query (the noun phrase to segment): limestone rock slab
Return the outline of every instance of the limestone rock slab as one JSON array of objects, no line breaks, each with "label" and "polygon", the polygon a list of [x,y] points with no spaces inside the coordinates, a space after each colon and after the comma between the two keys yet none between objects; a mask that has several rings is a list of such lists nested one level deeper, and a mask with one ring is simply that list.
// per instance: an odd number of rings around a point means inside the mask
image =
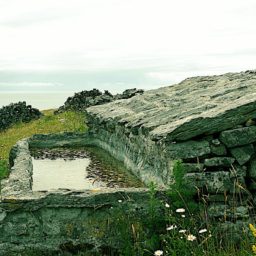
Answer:
[{"label": "limestone rock slab", "polygon": [[230,148],[240,146],[246,145],[252,143],[256,141],[256,126],[249,126],[251,127],[246,127],[230,130],[225,131],[221,132],[220,136],[220,140],[228,147]]},{"label": "limestone rock slab", "polygon": [[214,158],[207,159],[206,158],[204,162],[205,166],[209,167],[218,166],[225,166],[227,167],[232,165],[235,161],[235,159],[231,157],[212,157]]},{"label": "limestone rock slab", "polygon": [[174,159],[185,159],[197,157],[208,154],[212,151],[210,149],[209,142],[207,141],[191,141],[193,140],[179,143],[172,143],[167,146],[166,149],[171,157]]},{"label": "limestone rock slab", "polygon": [[231,73],[215,76],[210,76],[194,77],[186,79],[179,84],[145,92],[143,95],[139,95],[129,99],[120,100],[100,106],[94,106],[87,109],[88,115],[102,122],[113,122],[124,125],[128,128],[134,131],[139,130],[150,136],[153,140],[182,141],[190,139],[199,135],[211,134],[232,128],[237,125],[246,123],[249,119],[254,119],[256,115],[256,71],[247,71],[249,72]]},{"label": "limestone rock slab", "polygon": [[227,191],[229,191],[233,185],[229,177],[229,172],[221,171],[217,172],[213,172],[187,173],[184,178],[188,185],[194,188],[194,187],[201,188],[205,188],[211,193],[221,193]]}]

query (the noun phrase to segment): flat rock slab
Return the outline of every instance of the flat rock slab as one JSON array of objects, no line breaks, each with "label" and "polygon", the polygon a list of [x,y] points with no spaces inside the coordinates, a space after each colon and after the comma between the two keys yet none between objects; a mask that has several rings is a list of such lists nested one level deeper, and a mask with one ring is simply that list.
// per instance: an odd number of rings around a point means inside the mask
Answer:
[{"label": "flat rock slab", "polygon": [[254,147],[251,143],[250,145],[243,146],[241,147],[233,148],[230,150],[232,155],[237,161],[240,165],[242,165],[249,161],[251,157],[254,153]]},{"label": "flat rock slab", "polygon": [[166,148],[170,156],[174,159],[185,159],[197,157],[208,154],[211,152],[209,144],[209,142],[205,141],[191,141],[193,140],[189,141],[178,143],[168,145],[167,148]]},{"label": "flat rock slab", "polygon": [[229,167],[230,166],[235,162],[235,159],[231,157],[212,157],[214,158],[206,159],[205,158],[204,165],[208,167],[219,166]]},{"label": "flat rock slab", "polygon": [[100,106],[94,106],[87,109],[88,115],[94,117],[103,122],[109,122],[113,121],[125,125],[132,130],[140,130],[145,133],[150,135],[153,140],[158,140],[162,139],[170,141],[178,141],[187,140],[202,134],[211,134],[232,128],[249,120],[254,118],[256,114],[256,71],[248,71],[239,73],[228,73],[223,75],[215,76],[194,77],[187,79],[176,85],[148,91],[141,95],[136,96],[130,99],[120,100]]},{"label": "flat rock slab", "polygon": [[220,136],[220,140],[228,147],[235,147],[244,145],[249,144],[256,141],[256,126],[249,126],[251,127],[246,127],[230,130],[225,131],[221,132]]}]

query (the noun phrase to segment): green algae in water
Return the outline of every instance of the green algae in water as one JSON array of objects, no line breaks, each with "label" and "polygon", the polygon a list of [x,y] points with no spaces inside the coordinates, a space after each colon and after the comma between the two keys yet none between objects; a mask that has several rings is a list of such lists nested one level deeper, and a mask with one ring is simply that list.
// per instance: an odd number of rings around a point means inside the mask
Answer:
[{"label": "green algae in water", "polygon": [[145,187],[145,184],[138,178],[128,170],[127,169],[121,161],[119,161],[110,155],[109,153],[102,149],[97,147],[89,146],[91,147],[85,147],[84,150],[89,153],[92,160],[92,162],[97,161],[99,165],[100,168],[101,166],[101,172],[105,175],[111,177],[109,178],[113,177],[117,180],[119,187]]}]

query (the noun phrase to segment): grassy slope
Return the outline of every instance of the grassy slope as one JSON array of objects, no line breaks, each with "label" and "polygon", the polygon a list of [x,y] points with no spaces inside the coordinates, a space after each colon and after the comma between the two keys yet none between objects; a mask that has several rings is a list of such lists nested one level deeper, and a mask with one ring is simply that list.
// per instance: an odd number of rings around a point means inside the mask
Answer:
[{"label": "grassy slope", "polygon": [[52,110],[43,111],[44,116],[37,120],[33,121],[29,123],[23,123],[17,124],[3,132],[0,132],[0,179],[8,175],[8,162],[9,152],[11,148],[18,140],[32,136],[34,134],[40,134],[55,133],[65,131],[85,131],[87,128],[85,124],[85,116],[80,113],[70,112],[66,112],[58,115],[54,115]]}]

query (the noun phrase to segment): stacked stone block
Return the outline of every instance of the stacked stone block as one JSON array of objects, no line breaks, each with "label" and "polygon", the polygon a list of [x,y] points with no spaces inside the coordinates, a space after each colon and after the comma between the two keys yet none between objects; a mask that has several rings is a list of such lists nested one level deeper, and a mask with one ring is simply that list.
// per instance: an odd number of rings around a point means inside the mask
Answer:
[{"label": "stacked stone block", "polygon": [[98,139],[98,144],[121,161],[146,183],[153,181],[161,187],[168,187],[176,181],[173,172],[175,160],[182,160],[187,173],[185,177],[187,184],[193,188],[197,188],[207,206],[209,215],[215,218],[231,219],[233,220],[247,218],[253,212],[254,202],[254,195],[256,188],[256,106],[256,71],[247,71],[239,73],[229,73],[218,76],[195,77],[187,79],[178,84],[171,86],[149,91],[128,100],[109,103],[103,106],[95,106],[87,109],[91,135]]}]

